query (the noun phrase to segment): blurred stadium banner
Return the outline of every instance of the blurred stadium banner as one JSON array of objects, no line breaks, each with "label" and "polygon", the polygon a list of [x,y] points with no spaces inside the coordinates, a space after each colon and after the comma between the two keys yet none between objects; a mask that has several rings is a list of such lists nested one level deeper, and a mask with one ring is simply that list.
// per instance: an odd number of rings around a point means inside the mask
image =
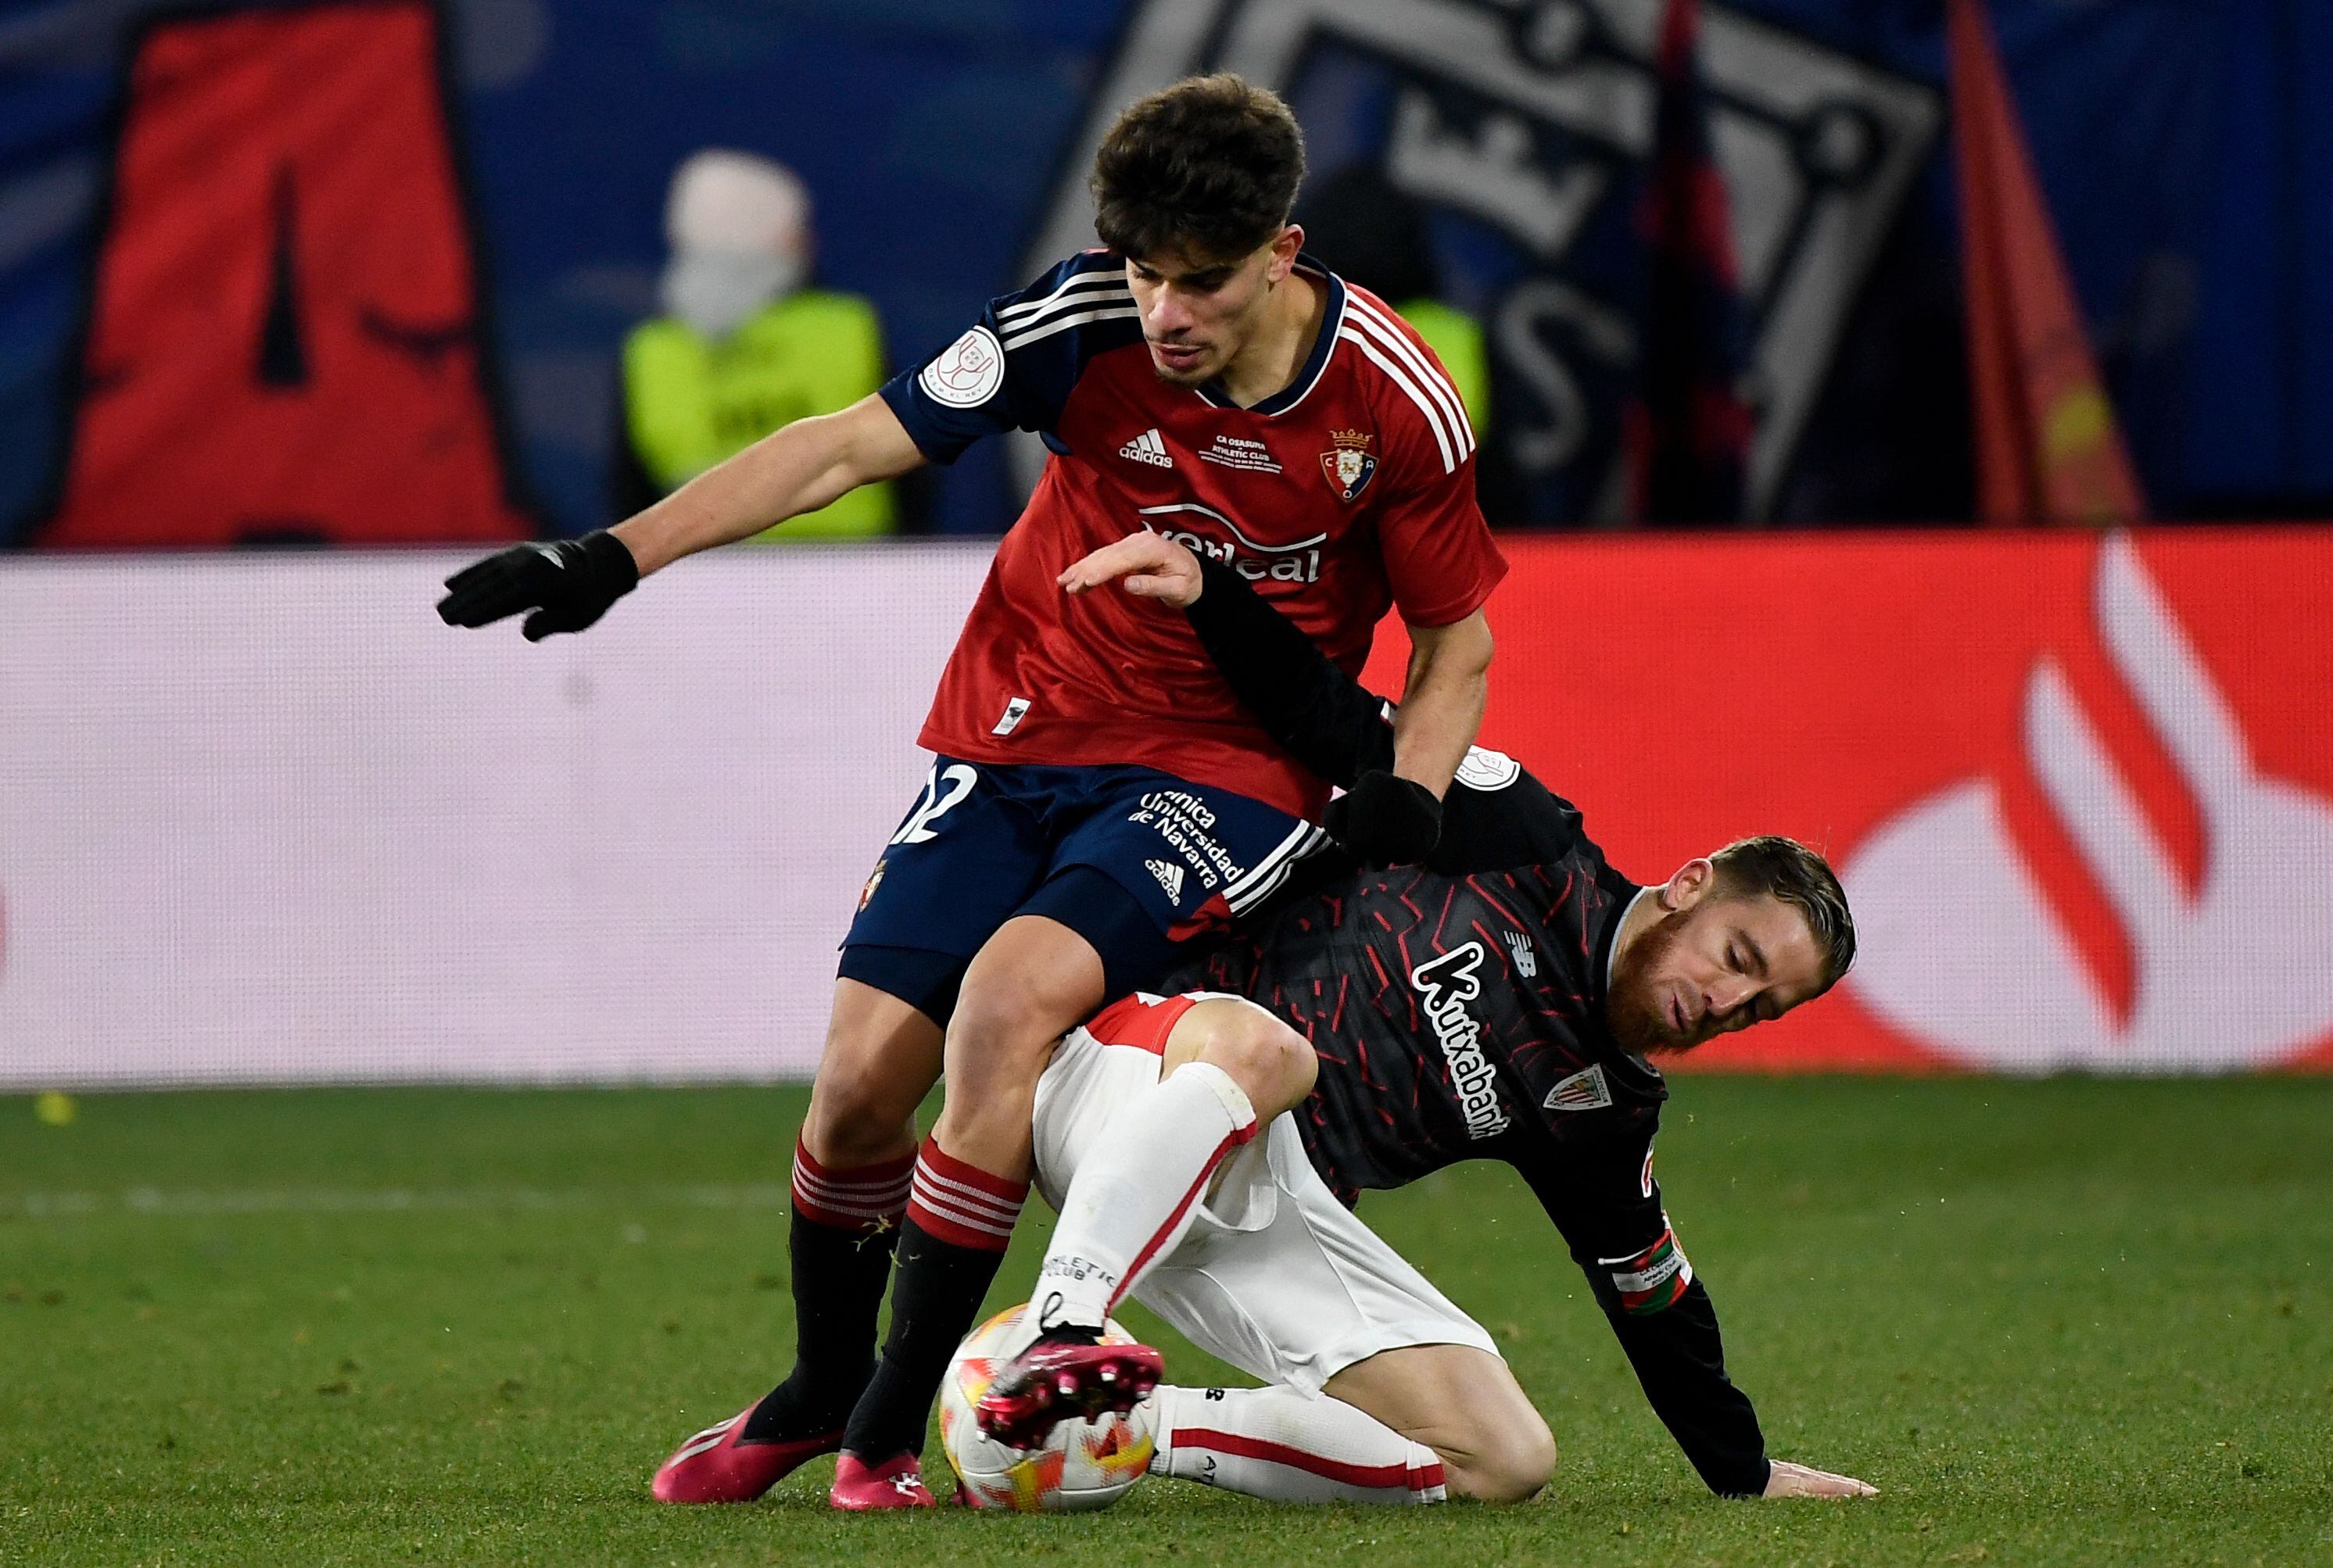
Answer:
[{"label": "blurred stadium banner", "polygon": [[[1447,300],[1483,323],[1492,386],[1483,481],[1499,522],[1618,521],[1623,411],[1655,349],[1639,317],[1647,250],[1637,221],[1658,123],[1660,29],[1672,0],[1063,0],[1046,5],[813,5],[758,0],[418,1],[16,0],[0,9],[0,540],[382,535],[459,527],[485,540],[531,521],[571,535],[607,521],[619,343],[658,303],[666,182],[692,152],[733,146],[783,160],[814,193],[821,281],[873,300],[894,357],[918,359],[953,340],[980,305],[1093,240],[1086,161],[1108,120],[1131,98],[1194,70],[1235,68],[1285,92],[1305,123],[1316,179],[1368,169],[1426,208]],[[2158,515],[2258,513],[2332,492],[2333,339],[2323,149],[2333,146],[2333,8],[1991,0],[2002,65],[2078,308],[2145,491]],[[1709,153],[1726,187],[1756,433],[1743,481],[1753,517],[1921,520],[1969,509],[1965,389],[1944,8],[1840,0],[1702,0],[1697,53]],[[938,530],[994,534],[1019,497],[1001,444],[930,476]],[[132,439],[141,431],[264,444],[248,465],[154,462]],[[304,454],[324,410],[342,424],[350,464],[302,487],[269,471]],[[452,391],[427,432],[412,393],[434,384]],[[359,482],[419,445],[396,484]],[[216,405],[166,393],[184,375]],[[171,480],[170,506],[135,504]]]},{"label": "blurred stadium banner", "polygon": [[178,547],[262,543],[409,543],[527,538],[541,527],[509,501],[509,479],[488,394],[473,251],[441,89],[436,11],[422,0],[369,1],[158,18],[136,41],[97,261],[65,477],[56,512],[32,525],[31,542],[50,547]]},{"label": "blurred stadium banner", "polygon": [[[0,1087],[243,1082],[718,1080],[808,1076],[821,1038],[837,941],[878,853],[926,779],[913,740],[933,681],[987,562],[977,546],[720,556],[663,576],[588,636],[529,647],[512,634],[451,635],[427,611],[446,555],[22,559],[0,570]],[[1862,926],[1862,960],[1839,996],[1695,1060],[1728,1069],[2190,1072],[2333,1066],[2333,530],[2290,528],[2117,534],[1912,534],[1510,542],[1515,570],[1491,607],[1500,643],[1485,736],[1575,798],[1618,865],[1648,879],[1743,833],[1786,831],[1827,848],[1841,869]],[[1371,677],[1397,690],[1403,639],[1387,634]]]}]

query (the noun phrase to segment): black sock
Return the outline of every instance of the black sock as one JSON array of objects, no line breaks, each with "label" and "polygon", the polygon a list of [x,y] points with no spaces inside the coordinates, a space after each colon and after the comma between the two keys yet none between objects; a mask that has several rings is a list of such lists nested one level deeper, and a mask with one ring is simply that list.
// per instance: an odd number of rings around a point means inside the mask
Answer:
[{"label": "black sock", "polygon": [[945,1241],[923,1229],[912,1210],[900,1233],[890,1326],[879,1368],[851,1411],[842,1445],[847,1451],[872,1464],[903,1452],[920,1455],[927,1431],[931,1406],[953,1353],[968,1333],[1003,1259],[1003,1250]]},{"label": "black sock", "polygon": [[806,1217],[798,1203],[792,1214],[789,1245],[798,1350],[792,1372],[754,1408],[740,1439],[749,1441],[798,1441],[830,1433],[842,1426],[873,1375],[878,1315],[888,1280],[899,1230],[893,1225],[878,1231],[838,1229]]}]

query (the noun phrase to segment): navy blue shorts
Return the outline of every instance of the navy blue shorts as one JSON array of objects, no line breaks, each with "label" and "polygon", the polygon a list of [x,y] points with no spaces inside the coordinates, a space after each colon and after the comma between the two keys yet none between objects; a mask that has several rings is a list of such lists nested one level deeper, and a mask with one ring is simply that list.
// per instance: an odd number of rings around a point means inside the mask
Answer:
[{"label": "navy blue shorts", "polygon": [[1326,843],[1320,829],[1261,801],[1143,767],[973,764],[942,756],[933,762],[925,788],[875,865],[845,941],[840,972],[904,999],[945,1024],[966,965],[996,929],[1018,914],[1043,914],[1080,932],[1102,958],[1109,996],[1154,984],[1171,964],[1176,943],[1217,928],[1276,892],[1300,859]]}]

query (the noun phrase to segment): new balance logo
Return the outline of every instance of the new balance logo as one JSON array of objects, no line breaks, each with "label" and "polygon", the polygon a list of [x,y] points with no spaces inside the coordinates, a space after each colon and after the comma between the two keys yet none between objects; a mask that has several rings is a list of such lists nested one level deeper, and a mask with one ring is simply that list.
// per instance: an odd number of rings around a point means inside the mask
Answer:
[{"label": "new balance logo", "polygon": [[1535,950],[1528,935],[1519,932],[1510,932],[1504,935],[1503,941],[1512,956],[1514,971],[1518,977],[1528,980],[1535,977],[1537,970]]},{"label": "new balance logo", "polygon": [[1119,455],[1142,463],[1159,467],[1173,467],[1173,462],[1157,428],[1153,427],[1135,437],[1119,449]]},{"label": "new balance logo", "polygon": [[1172,901],[1180,902],[1185,875],[1183,867],[1157,859],[1146,860],[1146,865]]}]

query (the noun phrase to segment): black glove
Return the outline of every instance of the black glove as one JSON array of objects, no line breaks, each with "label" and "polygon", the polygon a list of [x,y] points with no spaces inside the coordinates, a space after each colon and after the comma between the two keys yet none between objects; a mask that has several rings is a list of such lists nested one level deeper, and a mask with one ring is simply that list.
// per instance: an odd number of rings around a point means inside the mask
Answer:
[{"label": "black glove", "polygon": [[1386,770],[1362,772],[1350,790],[1329,804],[1322,823],[1331,837],[1361,864],[1374,867],[1423,863],[1435,847],[1441,829],[1442,802],[1426,787]]},{"label": "black glove", "polygon": [[448,626],[481,626],[525,610],[534,610],[523,625],[523,636],[532,643],[555,633],[580,632],[595,623],[615,601],[638,584],[638,564],[626,544],[604,529],[576,539],[514,546],[473,564],[446,580],[446,594],[437,606],[441,617]]}]

